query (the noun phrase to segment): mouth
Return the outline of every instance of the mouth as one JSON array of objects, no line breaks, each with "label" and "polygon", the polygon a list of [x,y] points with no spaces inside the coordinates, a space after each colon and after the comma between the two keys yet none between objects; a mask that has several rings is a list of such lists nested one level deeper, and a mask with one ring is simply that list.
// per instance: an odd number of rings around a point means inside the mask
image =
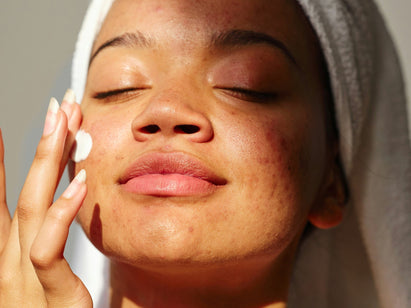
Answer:
[{"label": "mouth", "polygon": [[225,179],[219,176],[201,162],[186,154],[180,153],[151,153],[143,156],[136,161],[125,171],[124,175],[120,178],[119,183],[126,191],[135,194],[164,197],[181,196],[208,195],[216,191],[219,187],[224,186],[227,182]]}]

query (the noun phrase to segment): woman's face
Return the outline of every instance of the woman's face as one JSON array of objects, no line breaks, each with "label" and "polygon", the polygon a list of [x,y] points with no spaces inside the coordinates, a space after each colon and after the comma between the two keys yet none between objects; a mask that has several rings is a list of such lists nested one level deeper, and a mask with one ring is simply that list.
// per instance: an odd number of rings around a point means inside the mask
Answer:
[{"label": "woman's face", "polygon": [[287,0],[144,1],[118,0],[114,4],[95,43],[82,108],[84,116],[82,126],[93,138],[93,149],[88,159],[75,165],[76,173],[83,167],[87,171],[88,194],[79,215],[79,221],[94,244],[107,255],[130,264],[203,264],[264,256],[273,260],[295,243],[305,226],[310,209],[321,197],[327,158],[324,106],[324,94],[319,52],[315,38],[297,3]]}]

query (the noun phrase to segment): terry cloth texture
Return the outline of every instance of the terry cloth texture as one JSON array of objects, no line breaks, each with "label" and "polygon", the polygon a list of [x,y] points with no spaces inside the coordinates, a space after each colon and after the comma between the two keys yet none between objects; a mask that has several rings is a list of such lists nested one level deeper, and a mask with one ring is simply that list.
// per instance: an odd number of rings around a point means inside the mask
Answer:
[{"label": "terry cloth texture", "polygon": [[[400,68],[395,49],[378,9],[372,0],[298,0],[318,36],[328,68],[333,95],[340,140],[341,155],[350,191],[350,201],[348,205],[348,215],[340,226],[332,230],[317,230],[306,239],[301,246],[296,263],[290,291],[289,307],[342,308],[364,307],[401,308],[411,307],[411,155],[408,131],[405,92]],[[92,45],[113,0],[92,0],[77,41],[73,62],[72,87],[81,101],[83,95]],[[89,289],[94,291],[94,300],[107,291],[107,273],[95,266],[103,257],[91,247],[82,234],[78,249],[90,251],[78,257],[72,264]]]}]

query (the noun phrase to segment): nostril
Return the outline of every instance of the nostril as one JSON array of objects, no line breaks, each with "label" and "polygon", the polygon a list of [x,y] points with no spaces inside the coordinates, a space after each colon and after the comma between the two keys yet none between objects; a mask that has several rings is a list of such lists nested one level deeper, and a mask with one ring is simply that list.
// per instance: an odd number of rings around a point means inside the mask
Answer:
[{"label": "nostril", "polygon": [[160,132],[160,127],[158,125],[152,124],[154,125],[149,125],[145,126],[140,129],[140,132],[148,134],[153,134],[158,132],[159,130]]},{"label": "nostril", "polygon": [[176,133],[191,134],[197,133],[200,129],[198,126],[194,125],[178,125],[176,126],[175,126],[174,130]]}]

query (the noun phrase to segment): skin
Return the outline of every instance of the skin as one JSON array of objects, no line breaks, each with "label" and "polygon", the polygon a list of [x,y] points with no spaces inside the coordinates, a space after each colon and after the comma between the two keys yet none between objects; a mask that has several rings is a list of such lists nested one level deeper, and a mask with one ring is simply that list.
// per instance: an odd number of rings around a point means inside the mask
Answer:
[{"label": "skin", "polygon": [[[327,228],[340,223],[343,195],[341,174],[336,163],[337,147],[330,137],[326,109],[329,102],[325,75],[317,40],[301,10],[295,2],[284,0],[239,1],[235,0],[196,2],[190,1],[118,0],[113,5],[94,44],[93,55],[105,43],[125,33],[141,33],[155,44],[148,46],[111,46],[100,50],[91,63],[81,110],[83,118],[77,105],[63,104],[57,115],[57,129],[42,139],[13,220],[2,213],[2,229],[10,230],[8,238],[0,242],[3,249],[0,259],[0,303],[20,305],[36,301],[40,307],[91,307],[91,299],[84,286],[71,271],[62,255],[69,225],[76,215],[88,237],[111,261],[111,307],[285,307],[295,251],[308,220],[318,227]],[[214,191],[188,196],[159,197],[129,193],[120,183],[120,179],[137,158],[154,153],[170,154],[182,153],[200,162],[226,181]],[[71,198],[61,198],[52,205],[54,191],[81,121],[81,127],[93,137],[93,148],[87,160],[69,166],[73,175],[85,168],[87,174],[86,184],[73,181],[76,193]],[[288,51],[261,42],[225,46],[209,44],[216,34],[238,29],[264,33],[280,41]],[[5,193],[3,163],[0,159],[0,199]],[[13,295],[23,289],[28,290],[19,303]],[[108,96],[107,92],[125,88],[131,90]],[[38,193],[36,183],[50,183]],[[255,96],[254,91],[275,94]],[[19,277],[20,284],[13,283],[13,277]],[[156,131],[149,130],[148,125],[155,125]],[[197,130],[188,132],[187,125]]]}]

